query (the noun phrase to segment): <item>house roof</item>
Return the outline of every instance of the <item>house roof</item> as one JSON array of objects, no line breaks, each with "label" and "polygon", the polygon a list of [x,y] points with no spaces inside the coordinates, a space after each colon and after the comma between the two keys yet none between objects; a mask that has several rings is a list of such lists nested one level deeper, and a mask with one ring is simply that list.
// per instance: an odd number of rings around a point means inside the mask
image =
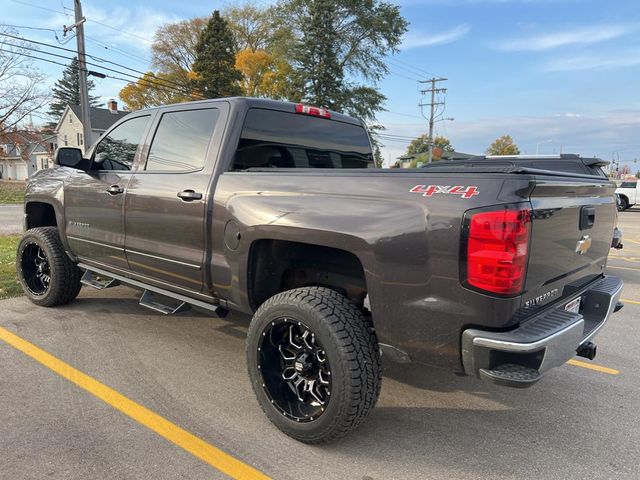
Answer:
[{"label": "house roof", "polygon": [[[0,152],[0,157],[21,157],[26,160],[30,155],[40,148],[42,152],[50,153],[50,140],[56,135],[48,135],[37,132],[26,130],[15,130],[0,134],[0,145],[8,145],[6,151]],[[22,147],[20,154],[18,154],[17,147]]]},{"label": "house roof", "polygon": [[[107,108],[90,107],[90,118],[92,130],[105,130],[130,112],[118,110],[117,113],[111,113]],[[69,107],[81,121],[81,116],[80,105],[69,105]]]}]

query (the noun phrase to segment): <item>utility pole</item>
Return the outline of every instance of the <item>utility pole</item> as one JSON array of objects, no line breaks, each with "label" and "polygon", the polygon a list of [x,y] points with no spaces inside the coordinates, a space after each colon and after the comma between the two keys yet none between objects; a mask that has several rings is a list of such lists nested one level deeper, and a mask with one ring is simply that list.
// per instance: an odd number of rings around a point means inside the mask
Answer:
[{"label": "utility pole", "polygon": [[432,163],[433,155],[433,131],[435,120],[436,107],[439,105],[444,105],[444,102],[436,102],[435,94],[440,93],[444,93],[448,90],[445,88],[436,88],[436,83],[439,82],[446,81],[447,78],[440,77],[438,78],[434,77],[430,79],[421,81],[419,83],[430,83],[432,87],[421,91],[422,95],[430,93],[431,103],[420,103],[419,107],[430,106],[429,125],[428,164]]},{"label": "utility pole", "polygon": [[70,26],[64,26],[64,34],[76,28],[78,63],[78,68],[80,99],[81,119],[83,126],[83,151],[92,143],[91,134],[90,110],[87,80],[87,70],[83,25],[86,20],[83,16],[82,12],[82,8],[80,0],[74,0],[75,21],[76,23]]}]

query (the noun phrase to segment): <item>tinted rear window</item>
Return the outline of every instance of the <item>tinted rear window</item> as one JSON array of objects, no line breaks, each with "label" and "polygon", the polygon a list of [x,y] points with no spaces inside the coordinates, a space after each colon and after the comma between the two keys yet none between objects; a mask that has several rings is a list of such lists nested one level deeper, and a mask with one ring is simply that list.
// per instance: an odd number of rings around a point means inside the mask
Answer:
[{"label": "tinted rear window", "polygon": [[636,188],[636,182],[623,182],[620,186],[620,188]]},{"label": "tinted rear window", "polygon": [[252,168],[373,168],[373,161],[371,147],[365,129],[359,126],[327,119],[292,113],[262,109],[250,109],[247,114],[236,154],[234,159],[233,170],[241,170]]}]

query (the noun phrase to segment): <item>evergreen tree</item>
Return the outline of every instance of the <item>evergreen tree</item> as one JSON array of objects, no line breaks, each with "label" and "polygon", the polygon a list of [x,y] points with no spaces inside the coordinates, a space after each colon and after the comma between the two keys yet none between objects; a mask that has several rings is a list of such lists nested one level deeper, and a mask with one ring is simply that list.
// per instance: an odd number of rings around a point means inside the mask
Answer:
[{"label": "evergreen tree", "polygon": [[315,0],[308,3],[306,14],[301,17],[299,26],[302,36],[295,48],[294,53],[299,81],[303,88],[303,100],[308,103],[342,112],[347,88],[344,82],[344,71],[339,62],[338,52],[341,47],[336,41],[337,36],[336,27],[339,23],[335,2],[328,0]]},{"label": "evergreen tree", "polygon": [[[78,70],[78,60],[74,57],[70,64],[63,70],[62,78],[57,81],[52,89],[52,95],[54,99],[50,104],[49,114],[53,119],[56,123],[62,114],[67,104],[72,105],[80,105],[80,88]],[[89,95],[89,100],[90,106],[98,106],[98,97]],[[87,86],[90,93],[94,88],[94,83],[89,80]]]},{"label": "evergreen tree", "polygon": [[195,48],[196,57],[192,67],[195,75],[193,82],[194,87],[199,93],[208,98],[215,98],[241,95],[241,90],[239,83],[243,76],[235,67],[235,47],[232,33],[226,21],[220,15],[219,11],[215,10],[201,34]]},{"label": "evergreen tree", "polygon": [[388,71],[384,57],[397,51],[408,24],[401,16],[399,8],[383,0],[283,0],[290,24],[294,26],[295,44],[292,54],[292,64],[296,72],[297,84],[301,86],[301,98],[306,102],[354,115],[371,124],[375,123],[376,112],[383,110],[384,96],[377,88],[377,83]]}]

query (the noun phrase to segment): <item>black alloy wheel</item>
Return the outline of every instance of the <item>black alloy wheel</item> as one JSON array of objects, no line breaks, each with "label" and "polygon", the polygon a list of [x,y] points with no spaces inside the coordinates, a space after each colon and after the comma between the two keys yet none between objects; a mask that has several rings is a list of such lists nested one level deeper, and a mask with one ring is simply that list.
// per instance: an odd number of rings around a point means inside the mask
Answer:
[{"label": "black alloy wheel", "polygon": [[378,342],[370,317],[365,315],[349,298],[327,287],[301,287],[279,293],[262,303],[256,312],[249,327],[246,352],[249,377],[258,402],[270,421],[284,433],[304,443],[314,444],[330,442],[346,434],[361,423],[375,404],[380,393],[381,379],[381,365]]},{"label": "black alloy wheel", "polygon": [[297,320],[288,318],[278,318],[265,328],[262,334],[263,339],[258,348],[258,368],[262,373],[263,387],[274,405],[283,415],[299,422],[308,422],[318,418],[325,411],[331,396],[331,370],[325,351],[313,332],[308,326]]},{"label": "black alloy wheel", "polygon": [[52,307],[67,304],[76,298],[81,288],[81,278],[82,272],[66,253],[56,227],[37,227],[26,231],[18,245],[16,257],[16,265],[18,278],[25,294],[31,302],[39,306]]},{"label": "black alloy wheel", "polygon": [[35,296],[41,296],[47,293],[51,279],[51,271],[48,257],[42,248],[37,243],[28,243],[23,250],[20,266],[24,277],[24,283],[31,294]]}]

